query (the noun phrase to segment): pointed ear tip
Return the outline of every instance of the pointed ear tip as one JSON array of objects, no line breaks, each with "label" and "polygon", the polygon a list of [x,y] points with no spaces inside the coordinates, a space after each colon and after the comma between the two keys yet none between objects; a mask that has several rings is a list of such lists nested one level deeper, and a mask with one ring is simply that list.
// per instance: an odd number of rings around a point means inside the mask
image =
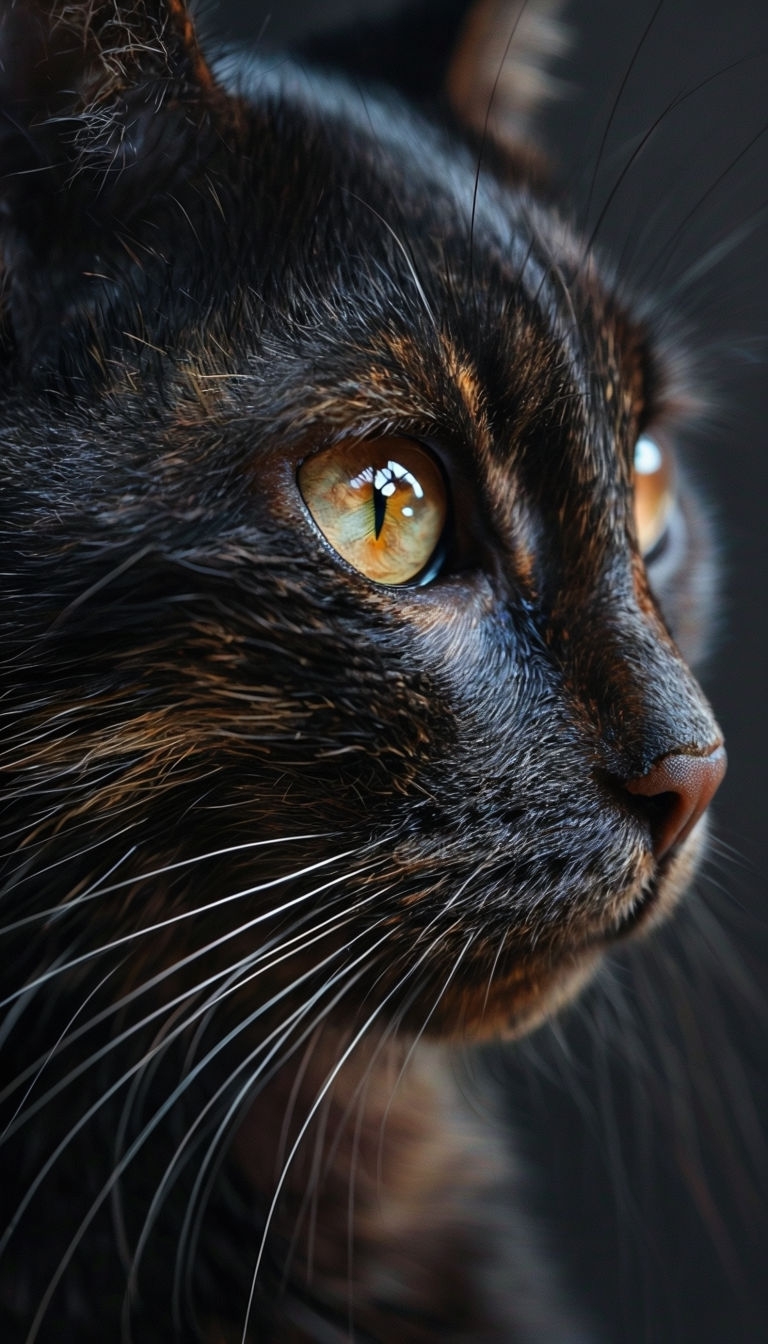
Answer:
[{"label": "pointed ear tip", "polygon": [[203,152],[233,115],[234,101],[216,84],[198,44],[186,3],[177,0],[0,0],[0,235],[4,279],[23,272],[22,259],[33,251],[43,286],[45,268],[65,229],[76,231],[78,218],[109,232],[115,220],[146,207],[156,193],[197,161],[189,149],[193,139]]},{"label": "pointed ear tip", "polygon": [[22,4],[5,0],[0,7],[0,43],[5,39],[12,44],[33,34],[46,45],[46,57],[64,50],[73,64],[79,48],[81,65],[91,64],[97,55],[104,66],[126,60],[132,64],[152,55],[159,66],[164,61],[170,66],[183,60],[194,65],[202,60],[191,7],[186,0],[22,0]]},{"label": "pointed ear tip", "polygon": [[477,0],[468,13],[446,77],[446,91],[449,101],[459,118],[477,131],[490,130],[497,138],[505,139],[525,129],[532,114],[542,102],[562,96],[568,86],[549,72],[551,63],[566,52],[571,44],[571,32],[560,18],[564,5],[563,0]]}]

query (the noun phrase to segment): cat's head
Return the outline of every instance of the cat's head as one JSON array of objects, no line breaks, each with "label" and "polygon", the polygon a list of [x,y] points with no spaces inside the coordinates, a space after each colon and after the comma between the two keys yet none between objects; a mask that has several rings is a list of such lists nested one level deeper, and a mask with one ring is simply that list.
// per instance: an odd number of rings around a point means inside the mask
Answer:
[{"label": "cat's head", "polygon": [[[3,270],[5,705],[15,724],[7,755],[11,825],[21,840],[12,886],[24,910],[68,906],[51,926],[52,956],[128,938],[132,977],[151,964],[235,965],[245,983],[271,947],[270,984],[312,986],[323,1011],[360,1011],[444,1030],[522,1029],[574,989],[612,942],[669,910],[690,878],[703,837],[702,813],[725,768],[719,731],[678,647],[695,654],[704,601],[691,567],[704,526],[672,460],[680,393],[655,335],[652,309],[634,305],[542,193],[542,162],[522,137],[536,84],[537,21],[523,23],[516,5],[449,6],[452,31],[418,93],[439,108],[437,75],[450,96],[439,117],[416,110],[396,91],[293,63],[231,53],[213,62],[202,54],[181,0],[6,6],[1,19],[0,230]],[[511,53],[513,79],[496,86],[496,68]]]}]

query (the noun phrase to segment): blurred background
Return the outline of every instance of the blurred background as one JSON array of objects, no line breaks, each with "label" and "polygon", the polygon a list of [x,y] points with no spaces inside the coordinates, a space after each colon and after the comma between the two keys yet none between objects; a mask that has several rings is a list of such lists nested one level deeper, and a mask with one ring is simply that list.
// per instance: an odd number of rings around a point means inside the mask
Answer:
[{"label": "blurred background", "polygon": [[[605,1344],[755,1344],[768,1339],[768,1200],[768,1052],[766,879],[768,840],[764,779],[768,750],[765,581],[768,577],[768,10],[766,0],[639,0],[570,0],[565,9],[572,47],[555,65],[563,92],[541,118],[541,136],[578,218],[634,285],[683,316],[714,410],[684,445],[687,460],[711,504],[721,551],[722,591],[714,651],[701,675],[727,737],[731,767],[715,808],[715,840],[694,898],[671,928],[614,960],[577,1009],[518,1048],[489,1051],[486,1068],[498,1079],[544,1237],[573,1292]],[[393,10],[398,0],[243,0],[207,0],[205,30],[278,48],[322,28]]]}]

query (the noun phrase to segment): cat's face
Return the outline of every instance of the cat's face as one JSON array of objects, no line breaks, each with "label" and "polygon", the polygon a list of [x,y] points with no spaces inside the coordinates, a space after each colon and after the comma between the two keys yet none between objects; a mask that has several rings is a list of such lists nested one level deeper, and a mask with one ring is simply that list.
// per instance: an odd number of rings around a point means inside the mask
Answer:
[{"label": "cat's face", "polygon": [[[135,953],[162,968],[196,954],[225,965],[276,939],[269,983],[343,984],[342,1006],[444,1031],[522,1030],[575,988],[613,941],[665,914],[690,880],[704,825],[671,827],[680,764],[694,763],[695,821],[720,778],[719,730],[681,655],[695,655],[704,597],[689,565],[704,527],[672,464],[679,393],[652,328],[537,193],[538,166],[514,147],[488,152],[437,129],[384,93],[367,95],[288,65],[207,66],[181,38],[172,4],[161,56],[149,37],[116,72],[93,45],[62,133],[39,123],[68,96],[39,87],[31,137],[6,139],[19,171],[6,210],[6,539],[13,605],[5,696],[18,718],[10,790],[25,866],[16,883],[21,900],[54,905],[84,895],[64,936],[83,948],[181,916]],[[68,183],[54,228],[47,191]],[[71,43],[61,40],[60,70],[71,71]],[[655,769],[670,758],[679,763],[659,784]]]}]

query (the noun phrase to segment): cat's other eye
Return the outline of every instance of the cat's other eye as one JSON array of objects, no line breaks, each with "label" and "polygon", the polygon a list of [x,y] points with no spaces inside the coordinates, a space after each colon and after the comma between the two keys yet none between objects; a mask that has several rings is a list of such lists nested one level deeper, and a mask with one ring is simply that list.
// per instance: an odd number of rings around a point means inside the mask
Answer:
[{"label": "cat's other eye", "polygon": [[316,525],[339,555],[367,578],[379,584],[394,585],[426,583],[437,574],[443,557],[443,540],[448,514],[448,492],[442,469],[428,448],[402,436],[383,436],[372,440],[358,439],[335,444],[314,454],[300,465],[297,478],[301,495]]},{"label": "cat's other eye", "polygon": [[633,466],[634,478],[634,499],[635,521],[640,552],[647,561],[657,553],[663,544],[668,527],[674,501],[672,454],[659,436],[644,434],[636,441]]}]

